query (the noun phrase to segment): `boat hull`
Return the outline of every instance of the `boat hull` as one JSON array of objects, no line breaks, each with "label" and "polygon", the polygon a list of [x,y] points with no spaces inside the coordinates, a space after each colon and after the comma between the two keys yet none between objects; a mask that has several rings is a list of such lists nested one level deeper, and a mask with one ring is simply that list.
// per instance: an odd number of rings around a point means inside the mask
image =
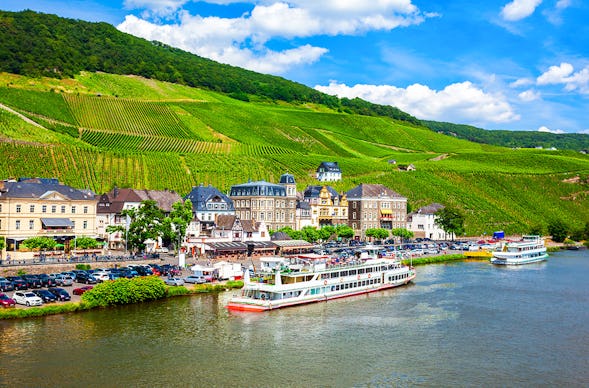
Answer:
[{"label": "boat hull", "polygon": [[415,277],[415,271],[411,276],[398,283],[393,283],[381,284],[377,287],[363,288],[343,293],[338,293],[306,296],[301,298],[294,298],[285,300],[273,301],[262,301],[258,300],[254,301],[246,298],[234,298],[225,306],[229,310],[236,311],[261,312],[283,308],[296,306],[313,303],[322,302],[376,292],[405,285],[412,281]]},{"label": "boat hull", "polygon": [[540,256],[525,258],[506,258],[494,257],[490,260],[492,264],[499,265],[522,265],[534,263],[544,261],[550,256],[546,253]]}]

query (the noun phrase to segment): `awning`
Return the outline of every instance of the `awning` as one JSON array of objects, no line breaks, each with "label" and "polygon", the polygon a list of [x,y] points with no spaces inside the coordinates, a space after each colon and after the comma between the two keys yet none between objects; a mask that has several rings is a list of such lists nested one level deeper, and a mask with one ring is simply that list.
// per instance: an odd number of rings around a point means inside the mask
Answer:
[{"label": "awning", "polygon": [[380,209],[381,214],[386,215],[392,215],[392,209]]},{"label": "awning", "polygon": [[46,227],[57,228],[73,228],[74,226],[73,222],[68,218],[41,218],[41,220],[42,224]]}]

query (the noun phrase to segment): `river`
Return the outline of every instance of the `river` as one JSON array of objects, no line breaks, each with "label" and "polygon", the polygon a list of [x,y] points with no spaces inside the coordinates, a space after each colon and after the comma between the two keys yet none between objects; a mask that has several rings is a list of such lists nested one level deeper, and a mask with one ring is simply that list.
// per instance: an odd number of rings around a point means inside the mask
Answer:
[{"label": "river", "polygon": [[417,280],[406,287],[350,298],[263,313],[230,313],[223,307],[231,293],[182,297],[145,304],[17,321],[0,321],[0,386],[15,387],[95,386],[114,387],[143,386],[302,387],[429,386],[522,386],[589,386],[589,251],[568,251],[552,254],[548,261],[514,268],[498,267],[479,261],[432,265],[417,267]]}]

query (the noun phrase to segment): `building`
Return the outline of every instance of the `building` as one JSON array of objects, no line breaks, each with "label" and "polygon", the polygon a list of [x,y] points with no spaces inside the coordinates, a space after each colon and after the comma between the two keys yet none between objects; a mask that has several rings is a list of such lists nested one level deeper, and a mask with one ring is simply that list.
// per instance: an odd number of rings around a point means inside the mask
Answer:
[{"label": "building", "polygon": [[180,195],[173,191],[141,190],[115,187],[109,192],[101,195],[98,201],[96,215],[98,234],[107,241],[109,249],[126,250],[126,237],[124,232],[107,233],[108,226],[127,226],[127,217],[121,213],[123,210],[136,209],[140,207],[142,201],[148,200],[152,200],[156,202],[159,209],[163,211],[165,215],[169,215],[172,209],[172,205],[177,202],[182,202]]},{"label": "building", "polygon": [[433,240],[445,240],[447,236],[446,232],[439,226],[435,223],[436,217],[435,213],[439,210],[444,208],[443,204],[433,203],[431,204],[420,208],[415,212],[409,214],[407,219],[408,229],[414,233],[414,237],[419,238],[427,238]]},{"label": "building", "polygon": [[251,220],[258,222],[264,222],[269,229],[276,230],[285,227],[296,228],[296,222],[295,218],[296,210],[296,185],[294,177],[290,174],[283,174],[280,179],[280,184],[274,184],[264,181],[258,181],[237,185],[231,187],[229,196],[233,201],[235,209],[235,213],[242,221]]},{"label": "building", "polygon": [[296,225],[295,229],[300,230],[308,226],[312,226],[313,222],[311,214],[311,205],[307,202],[301,199],[302,200],[297,200],[296,209],[296,215],[295,217],[296,221]]},{"label": "building", "polygon": [[208,186],[201,185],[199,186],[193,187],[190,193],[184,197],[185,200],[189,200],[192,202],[193,212],[195,216],[201,224],[201,229],[204,230],[212,228],[216,221],[219,215],[235,215],[235,210],[233,202],[228,196],[222,193],[216,188],[210,185]]},{"label": "building", "polygon": [[348,210],[349,219],[348,224],[354,230],[357,237],[364,238],[366,229],[377,228],[389,229],[402,228],[406,228],[407,224],[407,198],[380,184],[361,184],[347,192]]},{"label": "building", "polygon": [[348,224],[348,203],[346,194],[340,194],[330,186],[308,186],[303,193],[303,201],[308,203],[310,207],[311,221],[311,226],[319,228],[328,225]]},{"label": "building", "polygon": [[322,182],[335,181],[340,181],[342,178],[342,172],[337,162],[322,162],[319,166],[316,171],[316,179]]},{"label": "building", "polygon": [[[64,248],[65,253],[75,248],[75,238],[80,236],[97,238],[96,220],[97,202],[93,191],[76,189],[60,183],[57,179],[35,178],[20,178],[18,181],[6,180],[0,182],[0,235],[6,238],[6,249],[8,253],[17,252],[21,247],[22,241],[34,237],[43,236],[52,238]],[[4,251],[2,257],[6,257]]]}]

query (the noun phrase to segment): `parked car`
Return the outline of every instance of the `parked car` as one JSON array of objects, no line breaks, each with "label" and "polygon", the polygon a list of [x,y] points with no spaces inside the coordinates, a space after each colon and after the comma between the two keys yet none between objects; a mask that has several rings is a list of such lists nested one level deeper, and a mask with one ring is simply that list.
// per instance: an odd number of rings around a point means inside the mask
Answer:
[{"label": "parked car", "polygon": [[16,303],[28,306],[41,306],[43,303],[42,299],[30,291],[16,291],[13,295],[12,299],[14,299]]},{"label": "parked car", "polygon": [[0,291],[4,292],[8,291],[12,291],[14,290],[14,286],[12,282],[7,279],[4,279],[0,280]]},{"label": "parked car", "polygon": [[73,289],[72,293],[75,295],[81,295],[87,291],[92,289],[93,287],[94,286],[86,285],[88,286],[84,286],[77,288]]},{"label": "parked car", "polygon": [[185,283],[201,284],[206,283],[206,279],[202,276],[196,275],[190,275],[184,278]]},{"label": "parked car", "polygon": [[110,272],[102,271],[100,272],[95,272],[91,275],[96,279],[97,282],[102,282],[108,280],[110,280]]},{"label": "parked car", "polygon": [[32,289],[33,288],[41,288],[42,286],[41,281],[36,275],[26,274],[25,275],[21,275],[21,278],[27,283],[27,287]]},{"label": "parked car", "polygon": [[63,286],[69,286],[73,285],[73,279],[71,276],[64,274],[57,274],[55,278],[56,285]]},{"label": "parked car", "polygon": [[19,276],[10,276],[6,278],[13,284],[15,290],[27,290],[28,288],[27,282]]},{"label": "parked car", "polygon": [[65,289],[56,287],[52,287],[47,290],[50,292],[59,300],[62,301],[67,301],[71,300],[71,296],[70,295]]},{"label": "parked car", "polygon": [[42,299],[44,304],[45,303],[55,302],[57,301],[57,297],[52,293],[47,290],[43,289],[38,289],[36,290],[32,290],[33,293]]},{"label": "parked car", "polygon": [[164,280],[165,284],[171,286],[181,286],[185,284],[185,282],[182,278],[174,277],[169,277]]},{"label": "parked car", "polygon": [[40,280],[43,287],[51,287],[56,285],[55,280],[56,279],[47,274],[40,274],[36,276],[40,279]]},{"label": "parked car", "polygon": [[11,307],[15,307],[16,303],[14,299],[10,298],[7,294],[3,293],[0,293],[0,306],[1,306],[5,308]]},{"label": "parked car", "polygon": [[74,280],[79,283],[92,284],[96,284],[97,282],[96,278],[95,278],[91,275],[85,272],[77,272]]}]

